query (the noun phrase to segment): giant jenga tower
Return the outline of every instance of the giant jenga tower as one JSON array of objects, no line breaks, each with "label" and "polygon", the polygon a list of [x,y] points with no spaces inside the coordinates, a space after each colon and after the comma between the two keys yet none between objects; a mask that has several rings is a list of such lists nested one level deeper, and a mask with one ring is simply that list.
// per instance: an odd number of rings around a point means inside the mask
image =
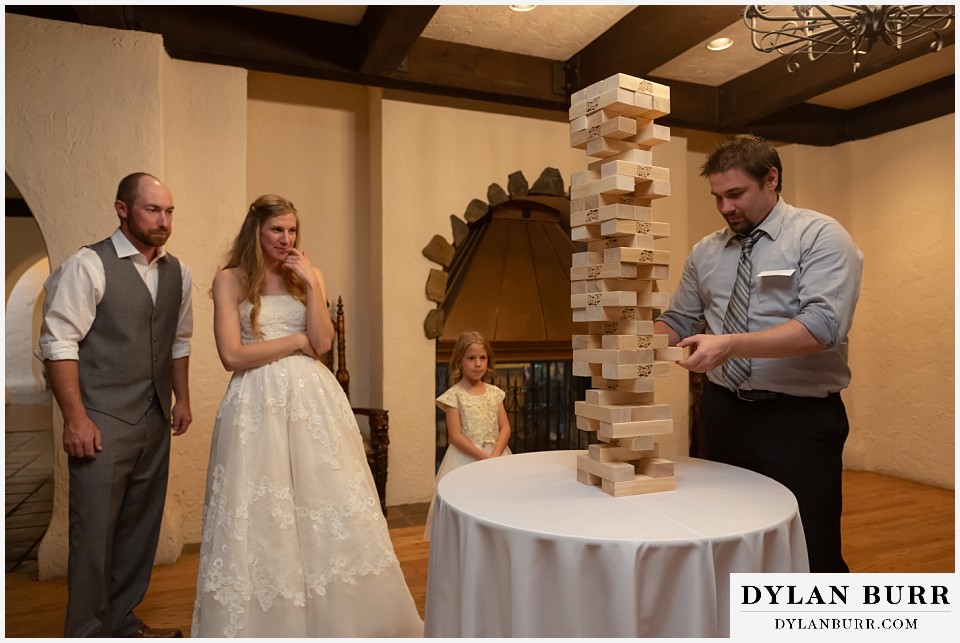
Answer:
[{"label": "giant jenga tower", "polygon": [[592,389],[586,391],[586,400],[574,403],[578,429],[595,432],[600,442],[589,446],[588,454],[577,456],[577,479],[584,484],[601,485],[604,492],[618,496],[673,490],[676,485],[673,462],[660,458],[655,436],[673,433],[670,405],[654,402],[654,378],[668,375],[670,361],[681,359],[680,349],[668,347],[667,335],[653,335],[653,309],[668,306],[668,294],[657,289],[655,281],[668,278],[670,252],[655,249],[654,240],[669,237],[669,224],[653,221],[651,201],[670,195],[669,169],[652,165],[652,147],[669,140],[669,129],[653,121],[669,113],[669,87],[620,73],[572,94],[570,111],[571,147],[582,149],[593,159],[586,171],[573,174],[571,182],[571,239],[587,243],[587,252],[574,253],[571,274],[573,322],[586,322],[589,334],[573,336],[573,374],[591,378]]}]

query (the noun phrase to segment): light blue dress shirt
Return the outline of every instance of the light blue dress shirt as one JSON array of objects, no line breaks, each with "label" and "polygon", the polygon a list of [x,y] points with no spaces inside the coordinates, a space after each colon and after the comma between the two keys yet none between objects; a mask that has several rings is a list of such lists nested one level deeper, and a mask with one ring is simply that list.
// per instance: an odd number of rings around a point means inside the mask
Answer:
[{"label": "light blue dress shirt", "polygon": [[[740,388],[773,391],[799,396],[822,397],[847,387],[850,380],[847,339],[860,289],[863,255],[844,228],[833,218],[811,210],[796,208],[780,200],[759,227],[763,232],[752,252],[752,285],[749,304],[749,331],[773,328],[791,320],[799,321],[826,347],[825,351],[799,357],[781,358],[751,358],[752,374]],[[658,317],[684,338],[700,333],[723,334],[723,321],[736,278],[741,246],[732,229],[725,228],[707,236],[694,246],[685,264],[681,278],[669,310]],[[726,385],[719,367],[707,372],[711,381],[722,386]]]}]

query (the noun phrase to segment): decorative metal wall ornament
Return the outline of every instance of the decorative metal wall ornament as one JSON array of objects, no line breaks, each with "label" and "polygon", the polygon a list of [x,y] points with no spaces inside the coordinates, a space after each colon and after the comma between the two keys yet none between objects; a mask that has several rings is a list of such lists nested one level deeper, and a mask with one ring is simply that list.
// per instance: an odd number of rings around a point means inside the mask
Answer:
[{"label": "decorative metal wall ornament", "polygon": [[756,50],[766,53],[777,52],[788,57],[787,68],[791,73],[799,69],[802,56],[813,62],[827,54],[853,54],[853,73],[859,69],[861,56],[867,54],[878,40],[899,50],[904,44],[920,38],[931,38],[930,51],[939,51],[943,45],[943,37],[937,32],[949,28],[956,12],[953,5],[823,5],[748,5],[745,10],[743,20],[752,33],[752,45]]}]

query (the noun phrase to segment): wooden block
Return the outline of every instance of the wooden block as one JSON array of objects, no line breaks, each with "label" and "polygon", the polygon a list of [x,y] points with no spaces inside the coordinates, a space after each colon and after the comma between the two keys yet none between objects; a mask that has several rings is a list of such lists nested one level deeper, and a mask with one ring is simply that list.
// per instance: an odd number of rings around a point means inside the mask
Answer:
[{"label": "wooden block", "polygon": [[587,264],[580,266],[571,271],[571,280],[602,279],[616,278],[651,281],[667,279],[669,275],[669,266],[664,264],[642,264],[618,262],[600,263],[594,264]]},{"label": "wooden block", "polygon": [[[585,402],[592,404],[606,405],[613,404],[652,404],[654,401],[654,392],[649,392],[635,393],[601,389],[588,389],[585,393]],[[616,382],[620,380],[612,380]]]},{"label": "wooden block", "polygon": [[577,334],[571,336],[572,344],[572,349],[576,350],[587,349],[600,349],[602,344],[601,337],[594,335],[587,335]]},{"label": "wooden block", "polygon": [[631,279],[593,279],[580,281],[571,282],[571,294],[586,293],[622,291],[645,292],[651,291],[653,287],[653,282],[649,280]]},{"label": "wooden block", "polygon": [[618,140],[603,138],[599,138],[588,141],[585,150],[587,156],[597,158],[605,158],[622,154],[634,149],[638,149],[638,144],[622,140]]},{"label": "wooden block", "polygon": [[670,141],[670,131],[669,127],[653,123],[638,130],[636,135],[622,140],[645,147],[652,147]]},{"label": "wooden block", "polygon": [[577,266],[572,267],[570,275],[571,281],[577,281],[590,279],[607,278],[636,278],[639,272],[637,264],[628,264],[617,262],[608,264],[600,263]]},{"label": "wooden block", "polygon": [[647,392],[654,392],[655,384],[654,378],[650,377],[645,378],[627,379],[622,380],[605,378],[601,376],[592,376],[591,382],[591,386],[595,388],[602,388],[613,391],[630,392],[636,393]]},{"label": "wooden block", "polygon": [[671,176],[668,168],[644,164],[632,163],[625,161],[611,161],[601,164],[600,178],[605,178],[616,175],[632,176],[637,184],[648,181],[669,181]]},{"label": "wooden block", "polygon": [[598,81],[591,84],[586,87],[586,100],[596,99],[598,97],[602,94],[604,90],[602,81]]},{"label": "wooden block", "polygon": [[670,419],[671,407],[666,404],[620,405],[597,405],[582,401],[575,401],[575,415],[597,420],[607,423],[642,422],[656,420]]},{"label": "wooden block", "polygon": [[654,180],[642,183],[635,184],[634,196],[641,199],[652,200],[670,196],[671,190],[669,181]]},{"label": "wooden block", "polygon": [[[658,450],[659,446],[655,441],[655,436],[633,436],[612,440],[612,443],[629,450],[636,451],[645,451]],[[598,435],[598,440],[607,441],[607,438],[603,438]]]},{"label": "wooden block", "polygon": [[653,335],[653,321],[644,319],[623,318],[614,321],[606,322],[596,322],[588,324],[588,333],[598,335]]},{"label": "wooden block", "polygon": [[638,123],[635,119],[622,116],[617,116],[600,123],[572,133],[570,139],[570,147],[585,149],[589,141],[602,137],[617,140],[635,136],[638,134]]},{"label": "wooden block", "polygon": [[654,349],[607,350],[599,349],[575,349],[572,358],[574,362],[582,362],[592,364],[653,364]]},{"label": "wooden block", "polygon": [[657,377],[664,377],[669,375],[669,370],[670,362],[655,362],[651,364],[602,364],[601,373],[602,377],[609,379],[627,379]]},{"label": "wooden block", "polygon": [[669,337],[664,334],[645,334],[643,335],[603,335],[601,339],[601,348],[605,350],[653,349],[655,349],[655,361],[675,361],[677,360],[663,359],[660,356],[660,350],[666,349],[669,343]]},{"label": "wooden block", "polygon": [[591,89],[588,87],[587,100],[572,104],[568,112],[568,120],[572,120],[580,116],[589,114],[598,110],[604,109],[628,116],[641,115],[642,111],[636,105],[635,92],[620,88],[615,88],[601,93],[595,97],[590,97]]},{"label": "wooden block", "polygon": [[656,478],[671,477],[675,475],[675,467],[672,461],[654,456],[647,456],[642,458],[635,464],[636,472],[646,475],[652,478]]},{"label": "wooden block", "polygon": [[597,180],[601,177],[598,172],[589,170],[585,170],[581,171],[575,172],[571,175],[571,187],[583,185],[591,181]]},{"label": "wooden block", "polygon": [[601,91],[607,91],[616,87],[627,89],[638,93],[651,95],[657,97],[670,99],[670,90],[668,86],[650,81],[626,74],[618,73],[601,81]]},{"label": "wooden block", "polygon": [[[570,187],[570,192],[571,198],[577,198],[597,194],[619,195],[633,193],[638,187],[631,177],[623,176],[613,176],[588,182],[582,185]],[[658,182],[650,182],[641,185],[652,185]],[[667,194],[669,194],[669,184],[667,184]]]},{"label": "wooden block", "polygon": [[602,365],[598,364],[593,364],[582,362],[573,361],[572,374],[579,377],[598,377],[602,375]]},{"label": "wooden block", "polygon": [[658,308],[665,309],[669,307],[669,293],[663,292],[643,292],[641,293],[637,293],[637,302],[636,306],[639,308]]},{"label": "wooden block", "polygon": [[592,264],[599,264],[604,263],[603,258],[603,253],[597,252],[580,252],[576,253],[572,253],[572,267],[585,266]]},{"label": "wooden block", "polygon": [[600,485],[602,479],[598,476],[592,474],[584,470],[578,469],[577,472],[577,479],[580,483],[592,486],[596,486]]},{"label": "wooden block", "polygon": [[[613,161],[624,161],[633,163],[653,165],[653,154],[651,149],[644,149],[634,146],[620,153],[598,159],[589,163],[587,169],[591,171],[600,172],[601,165]],[[638,133],[644,128],[640,127]]]},{"label": "wooden block", "polygon": [[[622,116],[618,113],[610,110],[599,110],[576,118],[570,121],[571,134],[600,125],[604,122]],[[650,119],[640,119],[632,118],[636,123],[637,132],[651,123]]]},{"label": "wooden block", "polygon": [[636,94],[636,102],[643,118],[653,120],[664,116],[670,114],[670,100],[651,96]]},{"label": "wooden block", "polygon": [[675,477],[658,478],[652,478],[638,473],[632,481],[619,482],[617,481],[603,480],[601,484],[602,490],[609,495],[616,497],[671,491],[676,489],[676,481]]},{"label": "wooden block", "polygon": [[577,469],[586,471],[605,480],[618,481],[629,481],[634,479],[636,475],[635,467],[632,463],[611,461],[605,462],[596,461],[591,459],[586,455],[577,455]]},{"label": "wooden block", "polygon": [[625,248],[621,247],[608,249],[603,252],[603,263],[623,262],[643,264],[670,265],[670,252],[663,250],[657,250],[630,248]]},{"label": "wooden block", "polygon": [[655,239],[669,238],[669,224],[660,222],[612,219],[600,223],[596,232],[599,236],[615,237],[628,236],[633,234],[644,235],[650,235]]},{"label": "wooden block", "polygon": [[636,451],[615,444],[607,443],[596,444],[588,445],[588,456],[593,460],[602,462],[613,461],[624,461],[637,460],[645,458],[658,458],[659,454],[659,445],[655,444],[652,449]]},{"label": "wooden block", "polygon": [[647,206],[633,206],[625,204],[616,203],[579,211],[571,211],[570,222],[571,227],[593,224],[599,225],[607,221],[620,220],[642,222],[652,222],[652,209]]},{"label": "wooden block", "polygon": [[660,419],[658,420],[632,421],[630,422],[608,423],[601,421],[598,434],[605,437],[616,439],[641,435],[651,436],[652,435],[665,435],[673,433],[673,419]]},{"label": "wooden block", "polygon": [[572,198],[570,210],[573,212],[598,208],[609,205],[614,205],[618,204],[649,207],[652,202],[652,199],[639,199],[633,194],[624,194],[620,195],[610,194],[595,194],[577,198]]},{"label": "wooden block", "polygon": [[654,102],[653,109],[644,114],[644,117],[651,119],[655,119],[669,114],[671,110],[671,102],[669,98],[663,98],[654,96]]},{"label": "wooden block", "polygon": [[577,322],[590,322],[613,321],[624,318],[633,319],[641,319],[652,320],[652,307],[629,306],[631,307],[606,306],[602,307],[582,308],[574,308],[572,321]]},{"label": "wooden block", "polygon": [[574,294],[571,295],[571,308],[586,308],[612,306],[619,307],[628,307],[637,306],[638,293],[635,291],[615,291],[613,292]]},{"label": "wooden block", "polygon": [[595,224],[593,225],[587,225],[571,226],[571,239],[574,241],[588,242],[602,240],[603,238],[600,232],[600,226]]},{"label": "wooden block", "polygon": [[587,100],[587,88],[583,88],[571,94],[571,105],[584,102]]},{"label": "wooden block", "polygon": [[586,431],[595,432],[599,430],[600,422],[597,420],[584,417],[576,417],[576,425],[577,429]]},{"label": "wooden block", "polygon": [[641,235],[635,234],[618,237],[604,238],[588,243],[587,250],[593,252],[602,252],[608,249],[620,247],[633,248],[638,248],[650,250],[654,250],[654,239],[652,235]]},{"label": "wooden block", "polygon": [[677,361],[683,359],[683,349],[676,347],[656,347],[656,361]]}]

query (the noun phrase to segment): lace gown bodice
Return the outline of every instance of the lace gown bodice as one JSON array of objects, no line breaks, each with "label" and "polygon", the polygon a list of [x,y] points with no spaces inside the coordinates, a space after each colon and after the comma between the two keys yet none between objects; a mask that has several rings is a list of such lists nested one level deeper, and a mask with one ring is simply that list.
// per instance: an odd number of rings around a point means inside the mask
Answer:
[{"label": "lace gown bodice", "polygon": [[[362,439],[349,403],[336,379],[322,363],[304,354],[293,354],[262,366],[234,372],[217,413],[211,446],[192,637],[383,637],[422,636],[423,625],[396,558],[366,459]],[[238,306],[243,344],[287,336],[305,329],[305,306],[290,296],[262,296],[259,323],[264,338],[255,338],[249,318],[252,307],[247,301]]]},{"label": "lace gown bodice", "polygon": [[261,308],[258,318],[262,339],[254,335],[250,316],[253,306],[249,300],[244,300],[239,306],[241,329],[241,340],[244,345],[259,341],[282,338],[305,330],[305,307],[298,300],[288,295],[261,295]]}]

